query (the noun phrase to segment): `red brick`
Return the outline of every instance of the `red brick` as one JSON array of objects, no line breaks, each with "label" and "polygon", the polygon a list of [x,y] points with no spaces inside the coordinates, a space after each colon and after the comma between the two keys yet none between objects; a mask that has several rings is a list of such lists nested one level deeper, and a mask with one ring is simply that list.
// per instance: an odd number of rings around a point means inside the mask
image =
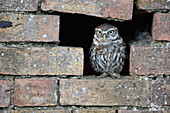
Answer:
[{"label": "red brick", "polygon": [[147,10],[167,10],[165,9],[169,10],[170,8],[170,1],[166,0],[137,0],[136,4],[137,4],[138,9]]},{"label": "red brick", "polygon": [[10,95],[11,85],[10,81],[6,80],[0,80],[0,107],[8,107],[10,103]]},{"label": "red brick", "polygon": [[21,42],[25,41],[30,42],[59,42],[59,16],[51,15],[32,15],[14,14],[0,13],[0,42]]},{"label": "red brick", "polygon": [[38,0],[1,0],[0,3],[0,11],[37,11],[38,7]]},{"label": "red brick", "polygon": [[98,105],[100,106],[104,106],[123,105],[144,106],[147,106],[148,104],[148,82],[144,80],[125,80],[97,79],[92,79],[94,80],[88,79],[61,79],[60,82],[60,101],[61,105],[75,105],[94,106]]},{"label": "red brick", "polygon": [[125,110],[119,110],[118,113],[169,113],[169,111],[149,111],[145,110],[139,111]]},{"label": "red brick", "polygon": [[56,47],[48,48],[40,47],[42,48],[35,47],[21,48],[1,47],[0,48],[0,74],[19,75],[82,75],[83,73],[83,48],[65,47]]},{"label": "red brick", "polygon": [[78,110],[74,110],[73,113],[116,113],[115,110],[107,109],[76,109]]},{"label": "red brick", "polygon": [[152,38],[155,40],[165,40],[170,41],[170,14],[165,14],[161,13],[163,14],[154,14],[153,21],[152,34]]},{"label": "red brick", "polygon": [[42,8],[42,10],[46,11],[50,10],[62,12],[74,13],[78,13],[83,14],[94,16],[106,18],[114,18],[124,20],[130,20],[132,19],[133,1],[134,0],[96,0],[98,1],[92,0],[72,0],[43,0],[41,8]]},{"label": "red brick", "polygon": [[151,101],[153,104],[160,105],[170,105],[170,80],[152,80],[151,87]]},{"label": "red brick", "polygon": [[153,46],[149,46],[131,45],[130,52],[130,73],[133,75],[164,75],[170,75],[170,63],[168,63],[170,59],[170,48],[166,47]]},{"label": "red brick", "polygon": [[53,79],[15,79],[14,92],[14,105],[17,106],[44,106],[57,105],[57,80]]},{"label": "red brick", "polygon": [[69,111],[67,110],[29,110],[22,109],[18,110],[4,110],[0,111],[2,113],[69,113]]}]

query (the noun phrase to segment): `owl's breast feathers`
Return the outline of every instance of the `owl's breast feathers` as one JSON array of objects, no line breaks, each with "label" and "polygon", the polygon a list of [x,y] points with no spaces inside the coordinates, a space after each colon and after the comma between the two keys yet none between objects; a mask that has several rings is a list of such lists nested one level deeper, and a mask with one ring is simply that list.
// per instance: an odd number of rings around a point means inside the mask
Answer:
[{"label": "owl's breast feathers", "polygon": [[124,43],[118,43],[112,42],[114,43],[102,44],[98,45],[92,44],[90,50],[90,51],[99,52],[99,53],[102,52],[103,54],[107,54],[105,53],[116,51],[114,50],[122,51],[122,48],[125,52],[126,44]]},{"label": "owl's breast feathers", "polygon": [[[118,30],[115,26],[108,24],[103,24],[95,28],[95,33],[93,38],[93,42],[90,49],[90,59],[92,68],[97,72],[104,73],[106,73],[110,75],[114,73],[120,73],[122,69],[124,64],[124,60],[126,55],[125,54],[125,49],[126,47],[123,41],[123,38],[119,36]],[[107,34],[107,37],[104,36]]]},{"label": "owl's breast feathers", "polygon": [[120,73],[122,69],[124,64],[124,60],[126,55],[125,54],[125,49],[126,47],[124,43],[119,44],[117,43],[118,44],[110,43],[112,44],[102,45],[98,45],[92,44],[92,45],[90,49],[90,57],[92,66],[96,72],[100,72],[103,73],[111,74],[115,72],[118,73]]}]

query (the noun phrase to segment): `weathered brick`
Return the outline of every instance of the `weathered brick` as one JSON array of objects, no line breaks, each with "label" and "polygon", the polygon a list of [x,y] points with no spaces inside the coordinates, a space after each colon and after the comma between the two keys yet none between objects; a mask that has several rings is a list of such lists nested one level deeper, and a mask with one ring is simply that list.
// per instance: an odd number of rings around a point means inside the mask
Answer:
[{"label": "weathered brick", "polygon": [[148,45],[150,46],[131,45],[130,52],[130,73],[133,75],[164,75],[162,74],[169,75],[170,73],[170,63],[168,63],[170,60],[170,48],[166,47],[152,46]]},{"label": "weathered brick", "polygon": [[14,105],[19,106],[42,106],[57,105],[57,80],[53,79],[15,79],[14,92]]},{"label": "weathered brick", "polygon": [[147,106],[148,102],[148,82],[145,80],[121,80],[99,79],[95,79],[91,80],[85,79],[87,80],[81,79],[83,80],[77,79],[61,79],[60,82],[60,101],[61,105],[86,105],[84,106],[98,105],[102,106],[102,105],[106,106],[121,105],[126,105],[143,106]]},{"label": "weathered brick", "polygon": [[99,109],[101,110],[97,109],[81,109],[83,110],[76,109],[78,110],[74,110],[73,113],[116,113],[115,110],[103,109]]},{"label": "weathered brick", "polygon": [[19,109],[21,110],[0,110],[1,113],[69,113],[69,111],[67,110],[29,110],[21,109],[23,110]]},{"label": "weathered brick", "polygon": [[170,1],[168,0],[137,0],[137,2],[136,3],[138,8],[144,10],[167,10],[165,9],[169,10],[170,8]]},{"label": "weathered brick", "polygon": [[146,110],[139,111],[125,110],[119,110],[118,113],[169,113],[170,111],[144,111]]},{"label": "weathered brick", "polygon": [[152,34],[152,38],[155,40],[165,40],[170,41],[170,14],[165,14],[161,13],[163,14],[154,14],[153,21]]},{"label": "weathered brick", "polygon": [[98,1],[94,0],[61,0],[43,0],[41,8],[46,11],[49,10],[59,11],[61,12],[78,13],[95,16],[100,17],[109,18],[113,18],[125,20],[130,20],[132,19],[133,1],[134,0],[96,0]]},{"label": "weathered brick", "polygon": [[29,42],[59,42],[59,16],[51,15],[32,15],[14,14],[0,13],[0,42],[10,42],[12,41],[17,42],[21,42],[25,41]]},{"label": "weathered brick", "polygon": [[20,48],[4,47],[0,47],[0,74],[20,75],[82,75],[83,73],[83,49],[81,48],[67,47],[61,47],[43,48],[36,47]]},{"label": "weathered brick", "polygon": [[37,11],[38,7],[38,0],[1,0],[0,3],[0,11]]},{"label": "weathered brick", "polygon": [[153,104],[160,105],[170,105],[170,80],[152,80],[151,85],[151,101]]},{"label": "weathered brick", "polygon": [[6,80],[0,80],[0,107],[8,107],[10,103],[10,95],[11,85],[10,81]]}]

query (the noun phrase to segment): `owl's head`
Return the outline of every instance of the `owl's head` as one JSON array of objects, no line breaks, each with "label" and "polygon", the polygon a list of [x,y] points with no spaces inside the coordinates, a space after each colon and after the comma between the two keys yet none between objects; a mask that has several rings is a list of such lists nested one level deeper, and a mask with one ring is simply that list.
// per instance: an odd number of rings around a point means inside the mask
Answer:
[{"label": "owl's head", "polygon": [[105,41],[109,40],[113,39],[111,40],[116,40],[116,37],[117,39],[119,35],[118,30],[115,26],[105,23],[106,24],[101,24],[101,25],[95,28],[95,32],[94,37],[95,38],[100,41]]}]

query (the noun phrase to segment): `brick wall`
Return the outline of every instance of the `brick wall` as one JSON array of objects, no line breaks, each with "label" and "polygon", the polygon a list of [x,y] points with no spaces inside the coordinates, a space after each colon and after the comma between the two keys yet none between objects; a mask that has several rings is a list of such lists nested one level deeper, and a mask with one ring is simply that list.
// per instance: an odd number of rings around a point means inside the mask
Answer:
[{"label": "brick wall", "polygon": [[[170,1],[166,0],[78,0],[1,0],[0,3],[0,113],[88,113],[169,113],[170,111],[170,50]],[[99,24],[105,22],[112,23],[120,29],[120,33],[127,45],[127,55],[126,64],[123,71],[124,75],[119,79],[114,79],[109,77],[103,78],[97,78],[99,74],[94,72],[90,67],[89,62],[88,48],[91,43],[93,35],[93,29]],[[81,21],[81,25],[76,25],[80,23]],[[151,15],[150,17],[146,15]]]}]

